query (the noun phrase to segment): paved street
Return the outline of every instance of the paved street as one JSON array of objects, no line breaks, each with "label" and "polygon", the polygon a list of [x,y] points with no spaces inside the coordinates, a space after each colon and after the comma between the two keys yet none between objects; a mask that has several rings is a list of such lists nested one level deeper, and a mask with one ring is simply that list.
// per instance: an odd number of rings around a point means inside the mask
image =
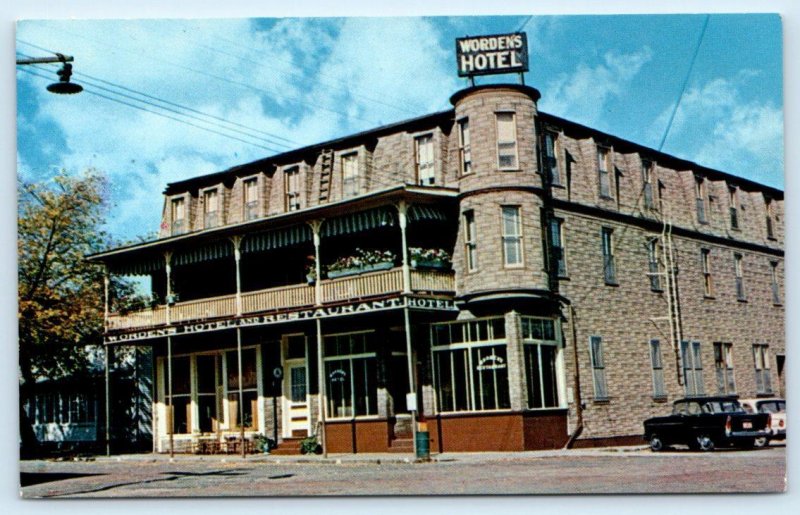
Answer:
[{"label": "paved street", "polygon": [[772,492],[784,490],[785,446],[774,446],[763,450],[719,450],[708,454],[680,451],[653,454],[649,450],[628,448],[514,453],[454,454],[439,455],[430,463],[405,463],[405,456],[391,455],[331,456],[327,461],[320,458],[263,456],[247,458],[178,456],[171,462],[168,457],[145,455],[104,458],[86,462],[21,461],[22,495],[27,498],[249,496],[333,495],[514,494],[535,493],[565,494],[584,493],[645,493]]}]

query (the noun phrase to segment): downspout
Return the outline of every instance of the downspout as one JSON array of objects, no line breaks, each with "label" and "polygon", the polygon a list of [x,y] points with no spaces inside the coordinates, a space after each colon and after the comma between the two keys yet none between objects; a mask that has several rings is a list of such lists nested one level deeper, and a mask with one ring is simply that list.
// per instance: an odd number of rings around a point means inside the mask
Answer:
[{"label": "downspout", "polygon": [[581,394],[580,375],[578,348],[575,320],[575,312],[574,308],[570,303],[569,310],[570,326],[575,369],[574,376],[574,385],[577,425],[575,430],[570,436],[564,447],[566,449],[572,448],[576,439],[580,436],[583,430],[583,407]]}]

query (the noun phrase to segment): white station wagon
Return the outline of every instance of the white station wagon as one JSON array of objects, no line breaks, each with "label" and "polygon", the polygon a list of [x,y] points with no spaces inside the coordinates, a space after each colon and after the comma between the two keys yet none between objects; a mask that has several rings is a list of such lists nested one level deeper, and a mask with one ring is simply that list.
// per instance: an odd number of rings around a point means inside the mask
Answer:
[{"label": "white station wagon", "polygon": [[772,440],[784,440],[786,437],[786,423],[785,400],[780,398],[755,398],[753,399],[739,399],[740,405],[749,413],[767,413],[771,414],[771,437],[757,439],[755,443],[755,447],[762,447]]}]

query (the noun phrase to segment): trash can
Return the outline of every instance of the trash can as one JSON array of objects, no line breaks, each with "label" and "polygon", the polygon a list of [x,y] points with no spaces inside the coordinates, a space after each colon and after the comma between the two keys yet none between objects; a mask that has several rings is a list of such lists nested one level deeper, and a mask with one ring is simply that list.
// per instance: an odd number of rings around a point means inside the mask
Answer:
[{"label": "trash can", "polygon": [[428,431],[417,431],[416,436],[416,455],[417,459],[422,459],[426,460],[430,458],[429,433]]}]

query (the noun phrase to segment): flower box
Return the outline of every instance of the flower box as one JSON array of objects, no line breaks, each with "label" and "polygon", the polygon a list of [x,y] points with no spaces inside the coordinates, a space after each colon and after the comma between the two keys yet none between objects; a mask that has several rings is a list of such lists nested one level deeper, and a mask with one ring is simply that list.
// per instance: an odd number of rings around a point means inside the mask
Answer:
[{"label": "flower box", "polygon": [[441,259],[423,259],[425,258],[418,259],[412,258],[410,262],[412,268],[419,269],[426,269],[445,270],[449,269],[449,263],[448,263]]},{"label": "flower box", "polygon": [[382,262],[384,263],[366,264],[357,267],[353,267],[334,270],[329,270],[327,273],[328,278],[331,279],[374,271],[387,270],[391,269],[394,265],[393,262]]}]

